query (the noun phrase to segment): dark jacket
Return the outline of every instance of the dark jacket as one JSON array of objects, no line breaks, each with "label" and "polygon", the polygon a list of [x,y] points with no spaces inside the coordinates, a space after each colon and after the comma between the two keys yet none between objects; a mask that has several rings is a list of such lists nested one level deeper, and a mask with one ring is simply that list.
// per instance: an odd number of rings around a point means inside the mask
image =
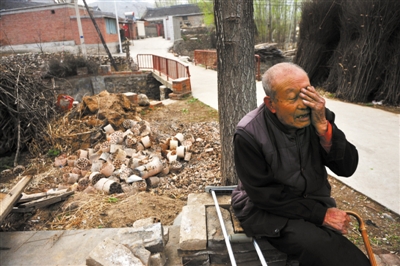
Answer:
[{"label": "dark jacket", "polygon": [[281,122],[263,104],[245,116],[239,123],[236,129],[234,140],[234,148],[236,169],[240,181],[238,186],[232,195],[232,205],[238,218],[243,224],[255,211],[264,210],[268,221],[260,225],[268,228],[256,228],[252,226],[243,226],[247,235],[251,236],[256,235],[260,232],[268,236],[279,236],[279,230],[284,227],[288,219],[303,219],[318,225],[322,225],[327,208],[336,206],[335,202],[331,197],[331,188],[327,178],[326,166],[330,168],[335,174],[348,177],[353,174],[357,167],[358,161],[358,154],[356,148],[347,141],[342,131],[338,129],[334,123],[334,113],[326,109],[326,117],[332,126],[332,145],[329,154],[322,147],[314,127],[310,125],[291,134]]}]

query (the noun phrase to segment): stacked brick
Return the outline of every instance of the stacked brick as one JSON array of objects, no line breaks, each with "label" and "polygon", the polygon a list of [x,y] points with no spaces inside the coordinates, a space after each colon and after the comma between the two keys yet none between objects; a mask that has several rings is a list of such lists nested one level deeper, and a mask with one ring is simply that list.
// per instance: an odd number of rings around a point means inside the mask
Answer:
[{"label": "stacked brick", "polygon": [[191,87],[190,78],[180,78],[172,81],[172,90],[173,92],[168,95],[169,97],[170,98],[174,100],[178,100],[191,95]]}]

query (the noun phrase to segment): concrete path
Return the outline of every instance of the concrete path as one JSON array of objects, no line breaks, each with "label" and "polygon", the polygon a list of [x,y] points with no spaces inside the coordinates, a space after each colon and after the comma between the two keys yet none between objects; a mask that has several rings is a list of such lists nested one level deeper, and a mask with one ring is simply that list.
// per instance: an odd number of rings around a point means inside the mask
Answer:
[{"label": "concrete path", "polygon": [[[87,265],[86,260],[93,249],[106,238],[114,238],[122,228],[104,228],[102,229],[68,230],[46,231],[27,231],[5,232],[0,232],[0,266],[14,266],[18,265],[35,266],[64,266],[68,265],[79,266]],[[181,260],[177,253],[179,245],[180,225],[164,226],[164,230],[168,230],[168,241],[164,249],[164,255],[168,258],[165,266],[178,266],[182,265]]]},{"label": "concrete path", "polygon": [[[392,113],[383,111],[375,108],[346,103],[334,100],[326,99],[328,108],[335,112],[336,116],[336,122],[339,128],[343,130],[347,137],[358,149],[360,159],[358,168],[355,174],[350,178],[346,178],[336,177],[341,181],[398,214],[400,213],[400,116]],[[189,63],[191,76],[192,93],[193,97],[218,110],[218,95],[217,72],[209,69]],[[135,40],[130,54],[145,53],[152,53],[170,58],[180,59],[167,52],[168,48],[172,46],[172,42],[160,38],[152,39]],[[261,104],[263,100],[264,94],[261,82],[256,82],[257,88],[257,104]]]},{"label": "concrete path", "polygon": [[0,244],[0,263],[3,266],[28,265],[38,266],[55,265],[86,265],[86,259],[91,251],[102,241],[107,237],[114,237],[121,228],[108,228],[104,229],[81,230],[49,231],[0,232],[1,239]]}]

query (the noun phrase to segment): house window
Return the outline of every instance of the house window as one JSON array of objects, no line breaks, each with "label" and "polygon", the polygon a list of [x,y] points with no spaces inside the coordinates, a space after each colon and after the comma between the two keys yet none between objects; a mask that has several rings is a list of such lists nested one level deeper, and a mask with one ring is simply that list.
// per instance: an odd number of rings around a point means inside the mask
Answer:
[{"label": "house window", "polygon": [[182,16],[182,20],[188,20],[188,17],[186,16]]},{"label": "house window", "polygon": [[116,20],[112,19],[105,18],[107,19],[105,19],[106,29],[106,33],[109,34],[117,34]]}]

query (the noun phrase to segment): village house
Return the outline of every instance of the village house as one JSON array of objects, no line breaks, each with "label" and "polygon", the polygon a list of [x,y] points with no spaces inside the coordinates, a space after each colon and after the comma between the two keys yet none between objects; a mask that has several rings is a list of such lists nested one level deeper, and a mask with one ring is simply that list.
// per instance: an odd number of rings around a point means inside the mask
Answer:
[{"label": "village house", "polygon": [[[199,27],[203,25],[204,21],[204,17],[202,12],[198,6],[193,4],[186,4],[182,5],[176,5],[167,7],[155,8],[148,8],[142,18],[150,24],[146,28],[146,35],[152,35],[159,36],[159,30],[162,26],[164,39],[165,38],[168,40],[177,40],[181,38],[181,28],[190,27]],[[159,26],[154,26],[154,34],[151,29],[151,24]]]},{"label": "village house", "polygon": [[[52,52],[67,51],[73,53],[78,53],[82,52],[81,39],[78,26],[77,11],[74,3],[64,3],[58,4],[40,3],[6,0],[2,0],[0,6],[0,49],[1,53],[36,52]],[[113,13],[91,10],[92,15],[110,52],[116,52],[118,48],[119,40],[118,36],[120,27],[117,27],[116,17]],[[83,6],[78,6],[78,10],[81,23],[85,50],[91,54],[104,54],[105,50],[100,37],[85,7]]]}]

